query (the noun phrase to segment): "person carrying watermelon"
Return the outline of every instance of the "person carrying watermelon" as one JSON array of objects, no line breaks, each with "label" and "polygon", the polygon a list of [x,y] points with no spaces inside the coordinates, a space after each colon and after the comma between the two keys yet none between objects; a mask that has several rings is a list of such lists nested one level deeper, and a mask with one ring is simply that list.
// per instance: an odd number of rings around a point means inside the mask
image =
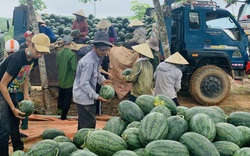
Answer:
[{"label": "person carrying watermelon", "polygon": [[139,58],[132,67],[132,69],[131,74],[122,77],[124,78],[126,82],[132,83],[132,89],[130,93],[129,100],[133,102],[135,102],[136,98],[141,95],[145,94],[150,95],[152,95],[153,75],[153,67],[151,63],[150,63],[148,59],[151,58],[152,60],[153,56],[153,55],[149,45],[147,44],[149,43],[143,43],[132,47],[135,51],[139,53]]},{"label": "person carrying watermelon", "polygon": [[[40,33],[35,35],[32,39],[32,45],[25,49],[18,51],[11,55],[6,58],[0,66],[0,92],[1,90],[0,97],[0,156],[8,156],[8,146],[9,136],[14,133],[19,135],[19,126],[20,120],[25,118],[21,116],[25,114],[18,109],[18,104],[16,98],[16,93],[20,86],[23,85],[24,93],[24,99],[29,100],[28,89],[28,82],[29,78],[28,76],[30,72],[33,67],[38,65],[38,58],[41,58],[44,53],[50,53],[49,47],[50,45],[50,41],[49,37],[42,33]],[[12,142],[14,151],[19,150],[23,150],[23,142],[16,143]]]},{"label": "person carrying watermelon", "polygon": [[82,128],[95,128],[96,124],[96,107],[94,101],[98,100],[102,102],[106,102],[108,101],[96,93],[96,85],[97,83],[101,85],[110,84],[112,80],[106,80],[103,75],[101,75],[99,68],[101,64],[103,58],[107,53],[111,49],[112,45],[109,41],[109,35],[105,32],[99,31],[95,33],[94,40],[92,41],[93,47],[91,51],[78,61],[76,75],[73,86],[73,100],[76,104],[78,113],[78,130]]},{"label": "person carrying watermelon", "polygon": [[85,42],[85,38],[88,34],[88,24],[85,19],[87,18],[84,13],[83,10],[80,10],[72,14],[76,16],[76,20],[73,21],[72,30],[73,31],[77,29],[78,31],[79,29],[79,33],[75,36],[71,36],[73,37],[73,41],[78,44],[84,44]]},{"label": "person carrying watermelon", "polygon": [[176,52],[170,56],[158,65],[154,74],[155,85],[154,96],[161,94],[165,95],[171,99],[175,102],[176,106],[178,106],[180,105],[177,98],[177,93],[181,88],[182,71],[179,69],[180,65],[185,65],[189,64],[185,58],[178,52]]},{"label": "person carrying watermelon", "polygon": [[36,17],[38,24],[39,28],[39,32],[42,33],[46,34],[49,38],[50,39],[50,43],[54,43],[57,39],[54,33],[50,27],[46,25],[43,19],[38,15]]}]

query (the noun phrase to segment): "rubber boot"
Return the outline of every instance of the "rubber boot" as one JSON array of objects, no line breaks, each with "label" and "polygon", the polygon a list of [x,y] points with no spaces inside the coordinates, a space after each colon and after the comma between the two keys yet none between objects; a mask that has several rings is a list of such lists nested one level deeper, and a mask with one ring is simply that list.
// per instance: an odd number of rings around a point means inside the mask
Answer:
[{"label": "rubber boot", "polygon": [[26,118],[22,120],[21,129],[24,130],[28,129],[28,117],[24,117]]}]

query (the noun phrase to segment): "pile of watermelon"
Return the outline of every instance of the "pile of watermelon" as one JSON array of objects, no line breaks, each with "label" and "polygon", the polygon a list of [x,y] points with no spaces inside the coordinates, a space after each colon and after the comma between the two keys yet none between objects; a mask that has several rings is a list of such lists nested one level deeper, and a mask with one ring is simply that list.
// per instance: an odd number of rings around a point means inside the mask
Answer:
[{"label": "pile of watermelon", "polygon": [[[67,35],[71,33],[71,29],[73,21],[74,21],[75,17],[61,16],[60,16],[53,14],[48,14],[43,13],[41,16],[47,26],[50,26],[52,30],[55,34],[57,38],[61,39],[65,35]],[[128,18],[124,17],[107,17],[106,20],[108,20],[114,27],[117,32],[118,36],[118,41],[119,43],[124,42],[126,38],[131,38],[131,33],[132,33],[134,29],[133,28],[128,26],[130,22]],[[90,14],[86,20],[89,26],[89,32],[87,38],[86,36],[86,41],[88,44],[90,40],[93,40],[94,34],[94,33],[99,30],[96,28],[97,23],[101,20],[98,18],[94,17],[94,15]],[[152,24],[156,22],[155,21],[152,17],[147,16],[140,20],[144,23],[149,35],[152,29]]]},{"label": "pile of watermelon", "polygon": [[78,156],[82,155],[91,156],[164,156],[250,156],[250,113],[241,111],[233,112],[227,116],[219,106],[210,106],[208,107],[200,106],[189,108],[182,106],[177,107],[173,101],[164,95],[150,96],[152,95],[141,95],[133,102],[126,100],[121,101],[118,106],[120,116],[110,118],[105,126],[102,130],[96,129],[84,128],[76,132],[72,140],[64,136],[64,133],[54,129],[50,129],[43,133],[44,140],[38,142],[30,148],[26,154],[34,156],[46,154],[48,156],[60,155],[61,156]]}]

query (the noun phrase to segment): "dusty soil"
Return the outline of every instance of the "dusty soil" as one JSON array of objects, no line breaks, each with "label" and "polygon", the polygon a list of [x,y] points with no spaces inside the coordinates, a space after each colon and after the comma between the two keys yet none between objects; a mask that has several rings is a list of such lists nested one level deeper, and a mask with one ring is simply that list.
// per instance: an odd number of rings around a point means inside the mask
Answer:
[{"label": "dusty soil", "polygon": [[[241,81],[239,81],[231,80],[231,90],[230,94],[226,100],[218,106],[220,107],[227,113],[229,113],[235,111],[246,111],[250,112],[250,99],[249,101],[250,93],[250,79],[245,79]],[[34,101],[36,105],[36,109],[35,113],[38,114],[46,114],[45,108],[42,101],[42,94],[41,87],[32,87],[32,91],[30,96],[33,101]],[[117,107],[120,101],[127,99],[128,99],[128,95],[122,99],[119,99],[116,97],[109,102],[110,103],[103,104],[103,114],[114,116],[119,116],[118,113]],[[189,93],[185,92],[180,92],[178,96],[179,101],[181,105],[188,107],[198,106],[199,104],[191,97]],[[52,113],[53,115],[57,115],[57,100],[56,100],[58,95],[57,90],[57,88],[50,88],[51,97],[50,100]],[[68,115],[76,116],[77,114],[76,109],[76,105],[72,102]]]}]

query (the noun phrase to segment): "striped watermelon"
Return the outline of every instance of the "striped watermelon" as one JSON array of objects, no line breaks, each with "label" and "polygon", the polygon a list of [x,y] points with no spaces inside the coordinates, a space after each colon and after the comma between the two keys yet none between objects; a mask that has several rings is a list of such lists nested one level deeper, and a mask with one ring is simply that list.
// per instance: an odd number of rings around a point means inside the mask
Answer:
[{"label": "striped watermelon", "polygon": [[138,128],[129,128],[125,130],[122,135],[121,135],[123,139],[124,139],[128,146],[128,149],[132,150],[140,148],[144,147],[143,146],[143,145],[140,141],[139,136],[139,132],[140,132]]},{"label": "striped watermelon", "polygon": [[242,146],[243,142],[243,135],[240,129],[237,129],[234,125],[227,123],[217,123],[215,124],[216,128],[216,136],[214,140],[217,141],[229,141],[234,143],[240,147]]},{"label": "striped watermelon", "polygon": [[146,154],[145,148],[141,148],[133,150],[138,156],[145,156]]},{"label": "striped watermelon", "polygon": [[177,115],[181,115],[185,116],[186,112],[190,109],[188,107],[182,106],[177,106]]},{"label": "striped watermelon", "polygon": [[182,135],[188,131],[188,122],[186,120],[179,116],[172,116],[168,118],[169,130],[167,136],[164,138],[168,140],[173,140],[178,141]]},{"label": "striped watermelon", "polygon": [[68,156],[99,156],[94,153],[88,150],[78,150],[73,152]]},{"label": "striped watermelon", "polygon": [[240,149],[239,146],[232,142],[226,141],[215,141],[217,142],[213,142],[213,143],[217,149],[221,156],[233,156],[234,153]]},{"label": "striped watermelon", "polygon": [[90,132],[95,130],[96,129],[88,128],[83,128],[79,130],[74,134],[73,139],[73,143],[75,144],[77,148],[81,149],[85,147],[85,140],[88,135]]},{"label": "striped watermelon", "polygon": [[147,145],[145,148],[146,154],[150,156],[189,156],[189,152],[187,148],[182,144],[176,141],[168,140],[155,140],[157,141],[153,141],[148,144]]},{"label": "striped watermelon", "polygon": [[87,138],[86,145],[88,149],[98,155],[103,156],[110,156],[117,152],[118,151],[123,150],[127,150],[127,145],[125,141],[119,136],[111,132],[104,130],[96,130],[92,132],[91,132]]},{"label": "striped watermelon", "polygon": [[145,115],[149,113],[154,107],[154,98],[155,100],[154,96],[150,95],[142,95],[138,96],[135,102],[141,109],[144,113]]},{"label": "striped watermelon", "polygon": [[138,128],[139,130],[140,126],[140,121],[134,121],[129,124],[128,125],[126,128],[126,129],[131,128]]},{"label": "striped watermelon", "polygon": [[204,114],[197,114],[195,115],[191,118],[191,119],[189,123],[190,129],[191,132],[195,132],[200,134],[206,137],[208,140],[213,141],[214,137],[215,139],[216,134],[216,130],[215,125],[213,121],[208,115]]},{"label": "striped watermelon", "polygon": [[239,112],[234,112],[230,113],[228,118],[227,121],[227,122],[232,124],[236,126],[246,126],[250,128],[250,112],[249,112],[237,111]]},{"label": "striped watermelon", "polygon": [[110,85],[102,85],[100,90],[99,95],[105,99],[109,100],[113,98],[115,94],[115,92],[114,88]]},{"label": "striped watermelon", "polygon": [[118,151],[114,154],[111,156],[136,156],[138,155],[134,152],[129,150],[122,150]]},{"label": "striped watermelon", "polygon": [[250,128],[245,126],[237,126],[236,128],[240,130],[242,133],[243,134],[242,147],[250,147]]},{"label": "striped watermelon", "polygon": [[167,107],[163,106],[158,106],[154,107],[151,111],[152,112],[157,112],[161,113],[167,117],[165,118],[169,118],[171,116],[171,112],[170,111]]},{"label": "striped watermelon", "polygon": [[187,148],[192,156],[220,156],[219,152],[218,151],[214,145],[213,145],[211,141],[210,141],[205,137],[197,133],[193,132],[188,132],[184,134],[183,134],[180,139],[180,143],[184,144]]},{"label": "striped watermelon", "polygon": [[168,121],[166,117],[162,114],[157,112],[152,112],[145,116],[141,122],[140,131],[140,135],[142,135],[143,144],[146,144],[150,142],[155,140],[164,139],[166,136],[168,132],[169,127],[168,125]]},{"label": "striped watermelon", "polygon": [[159,94],[155,96],[155,98],[154,105],[156,106],[160,105],[164,105],[170,110],[172,115],[176,115],[177,113],[177,107],[174,101],[166,96],[162,94]]},{"label": "striped watermelon", "polygon": [[106,124],[104,128],[102,129],[105,130],[106,130],[114,133],[120,136],[123,132],[126,129],[127,125],[120,117],[113,117],[109,119]]},{"label": "striped watermelon", "polygon": [[143,119],[145,115],[144,114],[143,112],[138,105],[135,104],[135,103],[128,100],[124,100],[120,102],[118,106],[118,110],[121,117],[123,119],[129,122],[130,123],[134,121],[139,121]]},{"label": "striped watermelon", "polygon": [[243,148],[242,148],[236,152],[233,156],[250,156],[250,148],[249,147],[245,147]]},{"label": "striped watermelon", "polygon": [[77,147],[71,142],[62,142],[58,143],[59,145],[59,147],[61,154],[60,156],[68,156],[72,153],[77,150]]}]

